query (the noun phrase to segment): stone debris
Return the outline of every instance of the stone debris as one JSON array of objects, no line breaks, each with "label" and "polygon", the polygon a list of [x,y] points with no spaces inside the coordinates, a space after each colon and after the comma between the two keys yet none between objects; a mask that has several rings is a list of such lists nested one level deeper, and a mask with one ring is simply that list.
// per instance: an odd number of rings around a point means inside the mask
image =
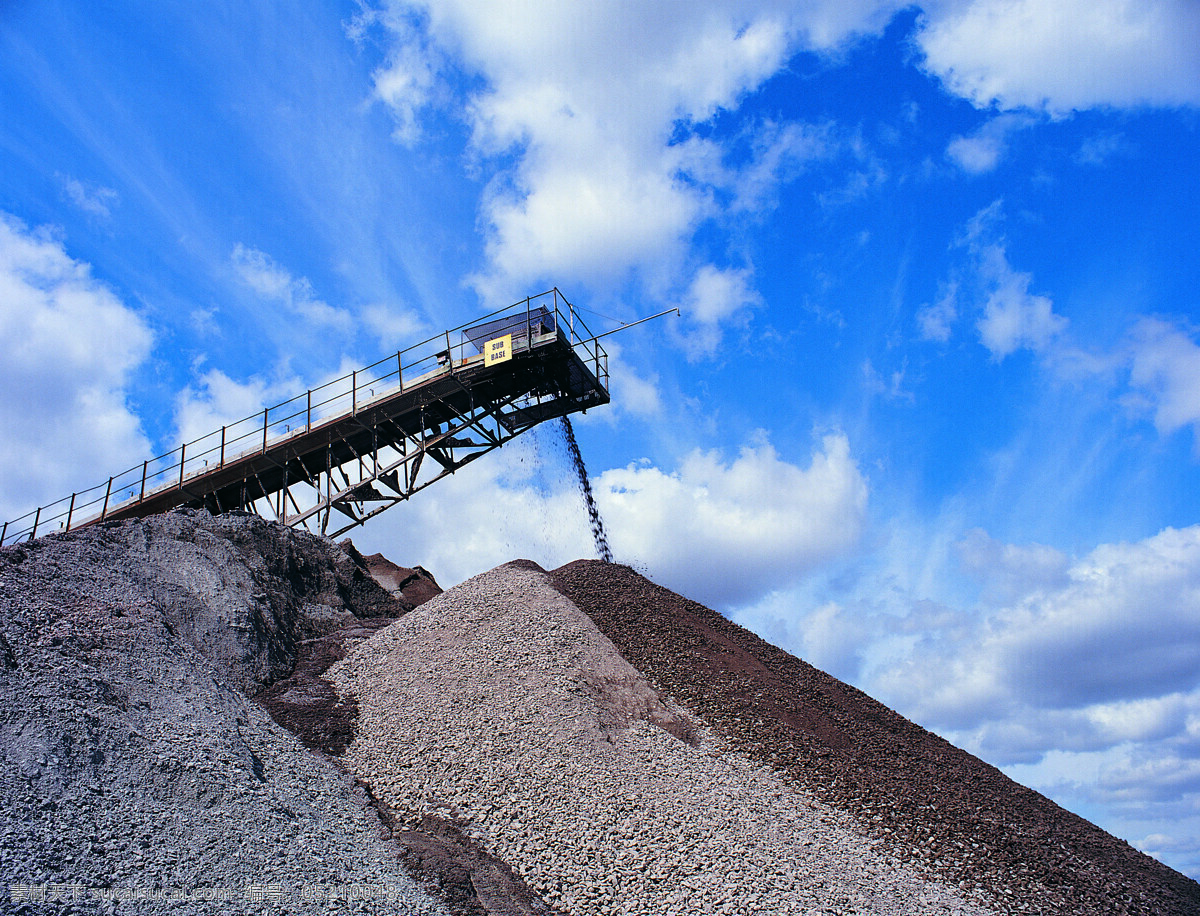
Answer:
[{"label": "stone debris", "polygon": [[[420,566],[410,568],[399,566],[381,554],[362,556],[362,563],[376,581],[393,596],[405,602],[411,607],[418,606],[443,591],[431,573]],[[347,538],[340,545],[353,556],[360,556],[355,549],[352,542]]]},{"label": "stone debris", "polygon": [[181,510],[147,520],[110,523],[0,551],[0,914],[368,913],[533,916],[544,914],[1044,914],[1192,914],[1200,912],[1200,887],[852,689],[701,607],[616,564],[582,560],[548,574],[526,560],[510,563],[442,593],[430,574],[250,516]]},{"label": "stone debris", "polygon": [[327,673],[341,693],[358,698],[358,732],[344,761],[391,809],[414,825],[430,815],[453,820],[466,833],[512,866],[555,912],[575,914],[775,913],[780,914],[983,914],[995,911],[873,849],[843,815],[729,748],[699,721],[664,697],[621,657],[609,639],[533,565],[517,563],[480,575],[444,593],[355,648]]},{"label": "stone debris", "polygon": [[304,748],[244,694],[293,665],[297,640],[377,610],[395,610],[389,597],[325,540],[276,528],[257,518],[178,512],[154,519],[86,529],[0,551],[0,632],[6,649],[0,671],[0,912],[16,914],[207,914],[448,913],[398,862],[393,847],[381,839],[378,816],[350,775]]},{"label": "stone debris", "polygon": [[876,848],[942,879],[985,895],[1005,913],[1139,915],[1200,914],[1200,885],[1007,777],[993,767],[918,726],[859,691],[770,644],[717,613],[653,583],[627,567],[581,559],[552,572],[553,580],[645,676],[703,718],[733,747],[807,789],[823,801],[852,818]]}]

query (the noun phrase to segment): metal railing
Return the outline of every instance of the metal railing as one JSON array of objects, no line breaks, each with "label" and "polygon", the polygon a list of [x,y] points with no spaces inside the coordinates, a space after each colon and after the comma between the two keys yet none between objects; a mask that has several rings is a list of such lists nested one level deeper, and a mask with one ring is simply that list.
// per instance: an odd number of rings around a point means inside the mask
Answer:
[{"label": "metal railing", "polygon": [[493,324],[511,336],[514,357],[556,335],[573,349],[607,392],[609,379],[606,353],[577,312],[556,287],[444,332],[250,416],[234,422],[111,477],[106,482],[41,507],[0,526],[0,546],[99,522],[165,491],[184,488],[187,481],[212,473],[253,455],[265,454],[271,447],[361,411],[376,402],[484,361],[479,328]]}]

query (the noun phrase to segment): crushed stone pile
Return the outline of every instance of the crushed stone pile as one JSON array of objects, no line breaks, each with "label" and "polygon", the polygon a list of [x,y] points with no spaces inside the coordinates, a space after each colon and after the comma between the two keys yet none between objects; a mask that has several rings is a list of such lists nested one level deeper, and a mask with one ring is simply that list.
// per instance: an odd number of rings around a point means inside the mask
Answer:
[{"label": "crushed stone pile", "polygon": [[355,648],[327,673],[341,693],[355,696],[359,711],[356,735],[343,760],[402,821],[414,827],[433,817],[446,821],[511,865],[554,911],[575,914],[775,913],[976,914],[996,912],[942,882],[919,875],[856,832],[850,822],[818,798],[730,748],[701,721],[667,698],[622,657],[609,639],[535,565],[515,562],[474,578],[438,596]]},{"label": "crushed stone pile", "polygon": [[919,727],[855,689],[801,661],[714,612],[653,583],[625,566],[578,560],[552,572],[557,585],[652,683],[702,718],[724,740],[751,759],[766,764],[825,803],[851,816],[880,847],[960,886],[985,892],[1005,913],[1071,914],[1200,914],[1200,885],[1001,774],[998,770]]},{"label": "crushed stone pile", "polygon": [[179,510],[157,518],[100,525],[0,550],[0,891],[0,914],[382,913],[511,916],[561,914],[1151,914],[1200,913],[1200,887],[852,689],[703,608],[615,564],[579,561],[549,573],[518,560],[443,592],[429,573],[250,516]]},{"label": "crushed stone pile", "polygon": [[[377,583],[395,597],[408,604],[410,608],[421,604],[443,591],[431,573],[420,566],[411,568],[399,566],[379,553],[362,556],[362,563]],[[349,549],[353,549],[352,543],[348,539],[341,543]]]},{"label": "crushed stone pile", "polygon": [[184,510],[148,520],[100,526],[0,550],[0,871],[0,912],[98,914],[320,913],[339,912],[444,914],[450,912],[417,883],[381,838],[379,820],[370,800],[347,773],[305,749],[246,696],[293,668],[300,645],[360,619],[397,616],[404,608],[335,544],[246,516],[212,517]]}]

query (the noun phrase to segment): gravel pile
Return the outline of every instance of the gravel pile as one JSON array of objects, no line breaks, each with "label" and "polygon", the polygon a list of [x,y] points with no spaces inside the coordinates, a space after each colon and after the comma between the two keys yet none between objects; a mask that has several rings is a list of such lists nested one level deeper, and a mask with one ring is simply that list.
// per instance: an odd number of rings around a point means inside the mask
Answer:
[{"label": "gravel pile", "polygon": [[299,644],[358,617],[404,610],[329,541],[279,529],[253,517],[212,517],[184,511],[145,521],[92,528],[0,551],[0,876],[0,913],[409,913],[436,914],[449,912],[416,884],[380,835],[380,823],[370,799],[342,770],[304,748],[244,695],[292,667]]},{"label": "gravel pile", "polygon": [[354,695],[359,711],[357,734],[343,760],[400,821],[416,828],[431,817],[457,824],[463,833],[513,866],[556,912],[578,914],[774,913],[979,914],[995,912],[941,882],[920,876],[865,838],[848,819],[796,785],[729,748],[697,718],[668,700],[619,654],[611,641],[532,564],[516,563],[499,568],[445,592],[356,647],[326,674],[344,696]]},{"label": "gravel pile", "polygon": [[625,566],[578,560],[553,572],[555,582],[617,646],[622,655],[662,689],[700,715],[734,748],[784,775],[848,817],[890,853],[927,873],[984,892],[1006,913],[1192,916],[1200,912],[1200,884],[1165,866],[906,719],[867,696],[768,643],[711,610],[656,585]]},{"label": "gravel pile", "polygon": [[617,565],[580,560],[550,574],[520,560],[442,593],[430,574],[250,516],[178,511],[151,519],[102,525],[0,551],[0,914],[370,913],[517,916],[548,914],[1152,914],[1200,914],[1200,887],[852,689],[703,608]]}]

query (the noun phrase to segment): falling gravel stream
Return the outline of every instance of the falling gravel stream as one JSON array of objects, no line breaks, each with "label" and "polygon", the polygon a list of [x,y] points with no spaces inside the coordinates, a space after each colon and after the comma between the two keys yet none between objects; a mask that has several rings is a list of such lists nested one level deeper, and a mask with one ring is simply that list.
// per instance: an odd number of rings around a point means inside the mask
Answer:
[{"label": "falling gravel stream", "polygon": [[590,525],[599,558],[607,563],[613,562],[613,555],[609,545],[605,528],[598,506],[595,500],[586,468],[569,417],[563,416],[561,420],[562,431],[588,512]]}]

